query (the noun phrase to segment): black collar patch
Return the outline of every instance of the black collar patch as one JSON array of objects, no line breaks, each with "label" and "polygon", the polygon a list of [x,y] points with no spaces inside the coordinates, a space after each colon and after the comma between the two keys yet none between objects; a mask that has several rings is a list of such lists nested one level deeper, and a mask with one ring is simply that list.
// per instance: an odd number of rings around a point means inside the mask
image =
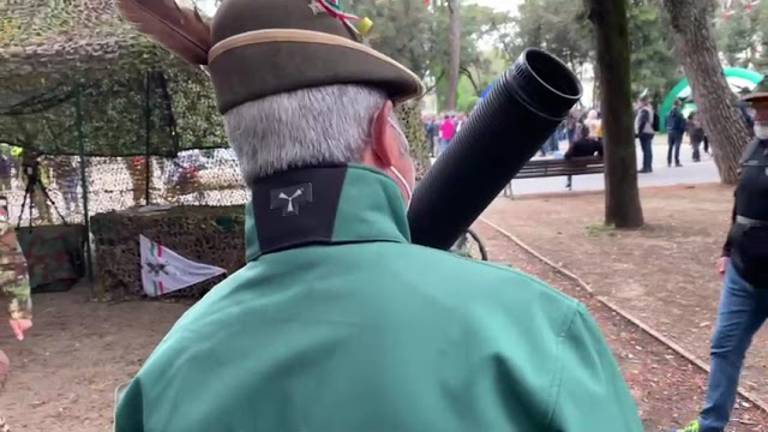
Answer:
[{"label": "black collar patch", "polygon": [[311,243],[332,243],[337,211],[346,174],[346,166],[335,166],[289,170],[260,180],[253,188],[253,208],[259,247],[263,254]]}]

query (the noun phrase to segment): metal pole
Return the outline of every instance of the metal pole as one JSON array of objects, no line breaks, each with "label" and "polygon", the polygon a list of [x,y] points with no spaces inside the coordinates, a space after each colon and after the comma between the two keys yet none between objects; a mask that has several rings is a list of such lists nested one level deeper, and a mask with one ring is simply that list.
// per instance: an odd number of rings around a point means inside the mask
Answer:
[{"label": "metal pole", "polygon": [[76,107],[76,125],[78,138],[79,148],[80,167],[81,185],[83,197],[83,204],[85,232],[86,256],[89,282],[91,282],[90,287],[91,295],[94,296],[94,279],[92,255],[90,239],[90,219],[88,201],[89,191],[86,173],[85,140],[83,129],[82,106],[81,89],[80,85],[77,86]]},{"label": "metal pole", "polygon": [[150,150],[150,144],[151,140],[150,136],[151,130],[151,116],[150,93],[151,77],[150,72],[147,72],[145,79],[145,107],[144,111],[145,117],[145,202],[148,207],[151,203],[151,194],[150,189],[151,173]]}]

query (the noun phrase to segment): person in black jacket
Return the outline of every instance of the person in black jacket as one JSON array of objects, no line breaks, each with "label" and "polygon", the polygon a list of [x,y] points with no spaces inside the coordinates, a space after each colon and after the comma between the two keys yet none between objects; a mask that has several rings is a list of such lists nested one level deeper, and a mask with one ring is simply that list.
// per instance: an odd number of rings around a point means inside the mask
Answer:
[{"label": "person in black jacket", "polygon": [[704,142],[706,137],[703,125],[697,116],[697,112],[693,112],[688,116],[687,127],[691,145],[693,149],[692,158],[694,162],[701,162],[700,148],[703,141]]},{"label": "person in black jacket", "polygon": [[[575,158],[579,158],[596,157],[602,160],[604,150],[602,140],[586,137],[572,143],[564,155],[565,160],[571,160]],[[572,188],[572,176],[568,174],[566,186],[570,191]]]},{"label": "person in black jacket", "polygon": [[589,138],[584,138],[571,144],[563,157],[567,159],[596,156],[602,159],[603,155],[603,145],[600,140]]},{"label": "person in black jacket", "polygon": [[717,267],[724,280],[714,336],[711,347],[711,368],[705,405],[697,419],[679,432],[722,432],[728,422],[736,397],[739,377],[745,355],[754,335],[768,318],[768,83],[762,82],[754,92],[743,99],[755,109],[754,139],[747,147],[741,160],[741,170],[739,183],[735,192],[735,203],[732,214],[732,224]]},{"label": "person in black jacket", "polygon": [[674,102],[672,110],[668,114],[666,122],[668,137],[668,153],[667,158],[668,166],[672,166],[672,157],[674,152],[675,167],[681,167],[680,158],[680,149],[684,135],[686,131],[686,120],[681,111],[682,107],[682,103],[679,99]]}]

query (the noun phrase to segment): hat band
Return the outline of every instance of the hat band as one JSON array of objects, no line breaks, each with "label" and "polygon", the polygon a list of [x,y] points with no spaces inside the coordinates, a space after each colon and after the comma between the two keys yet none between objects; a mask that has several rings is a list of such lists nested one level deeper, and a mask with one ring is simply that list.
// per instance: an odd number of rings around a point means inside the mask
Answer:
[{"label": "hat band", "polygon": [[266,29],[246,32],[229,37],[215,44],[209,51],[208,61],[210,65],[217,57],[226,52],[244,46],[268,43],[283,42],[310,43],[339,46],[363,52],[380,60],[387,62],[410,75],[415,82],[421,83],[420,79],[412,72],[391,58],[367,46],[343,37],[323,32],[298,29]]},{"label": "hat band", "polygon": [[741,100],[747,102],[764,101],[768,99],[768,92],[762,92],[758,91],[758,92],[751,93],[741,97]]}]

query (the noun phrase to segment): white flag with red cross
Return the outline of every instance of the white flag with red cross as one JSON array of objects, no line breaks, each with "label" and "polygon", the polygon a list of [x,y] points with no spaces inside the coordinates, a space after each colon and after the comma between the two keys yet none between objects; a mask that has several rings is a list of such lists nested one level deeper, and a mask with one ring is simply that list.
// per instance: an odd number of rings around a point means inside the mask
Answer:
[{"label": "white flag with red cross", "polygon": [[140,249],[143,291],[150,297],[155,297],[178,290],[226,273],[225,269],[210,265],[196,262],[188,259],[165,247],[160,243],[152,241],[140,234]]}]

